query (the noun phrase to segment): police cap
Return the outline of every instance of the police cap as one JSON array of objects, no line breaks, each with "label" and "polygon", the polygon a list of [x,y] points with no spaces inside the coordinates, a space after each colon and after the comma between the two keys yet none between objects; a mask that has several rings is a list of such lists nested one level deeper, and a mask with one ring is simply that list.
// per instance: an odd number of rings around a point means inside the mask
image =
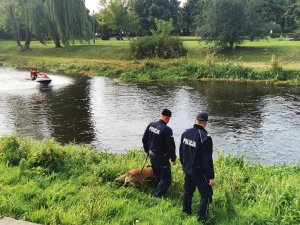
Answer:
[{"label": "police cap", "polygon": [[208,121],[208,114],[204,112],[200,112],[196,117],[196,120],[203,121]]},{"label": "police cap", "polygon": [[168,109],[162,109],[164,110],[160,113],[163,115],[169,117],[171,117],[172,114],[170,110]]}]

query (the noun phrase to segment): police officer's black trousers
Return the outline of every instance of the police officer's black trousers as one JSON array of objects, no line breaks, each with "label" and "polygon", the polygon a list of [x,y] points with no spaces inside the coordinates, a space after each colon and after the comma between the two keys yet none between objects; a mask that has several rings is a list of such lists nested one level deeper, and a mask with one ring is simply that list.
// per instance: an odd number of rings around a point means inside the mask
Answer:
[{"label": "police officer's black trousers", "polygon": [[212,189],[205,177],[202,175],[193,175],[185,174],[184,190],[183,211],[188,214],[191,214],[191,209],[193,194],[197,186],[199,192],[201,196],[198,213],[198,218],[203,221],[207,220],[209,204],[212,200],[212,193],[213,195]]},{"label": "police officer's black trousers", "polygon": [[172,178],[171,177],[171,170],[169,160],[164,156],[160,154],[155,153],[151,151],[150,152],[150,158],[152,166],[153,171],[155,176],[157,188],[154,194],[154,196],[159,197],[163,196],[167,191],[171,183]]}]

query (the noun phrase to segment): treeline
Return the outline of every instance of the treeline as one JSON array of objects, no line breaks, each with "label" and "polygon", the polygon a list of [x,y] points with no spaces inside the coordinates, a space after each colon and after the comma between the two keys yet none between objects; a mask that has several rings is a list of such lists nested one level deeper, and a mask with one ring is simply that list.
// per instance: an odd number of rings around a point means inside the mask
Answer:
[{"label": "treeline", "polygon": [[[294,31],[300,21],[300,0],[188,0],[180,7],[180,0],[99,0],[100,13],[92,14],[86,9],[84,0],[0,0],[0,38],[9,38],[11,33],[22,50],[29,48],[30,42],[33,37],[44,44],[49,38],[54,41],[57,48],[66,45],[75,40],[86,41],[92,40],[95,33],[103,39],[109,39],[112,35],[122,40],[124,36],[130,37],[151,35],[156,28],[155,20],[172,21],[172,35],[195,35],[201,37],[203,41],[211,42],[219,46],[228,46],[233,47],[246,39],[255,40],[271,35],[280,37],[286,32]],[[300,39],[300,33],[295,35],[295,39]],[[20,40],[26,40],[23,46]]]},{"label": "treeline", "polygon": [[252,40],[262,38],[275,33],[281,35],[285,32],[290,32],[297,28],[297,23],[300,17],[300,0],[187,0],[185,4],[181,6],[179,0],[100,0],[102,10],[96,16],[98,24],[97,30],[103,39],[107,39],[112,35],[117,35],[117,38],[122,39],[125,34],[129,36],[143,36],[153,33],[150,31],[156,29],[155,24],[155,19],[170,21],[171,19],[174,27],[172,34],[188,36],[193,35],[200,36],[204,41],[211,42],[220,46],[233,46],[240,43],[246,39]]}]

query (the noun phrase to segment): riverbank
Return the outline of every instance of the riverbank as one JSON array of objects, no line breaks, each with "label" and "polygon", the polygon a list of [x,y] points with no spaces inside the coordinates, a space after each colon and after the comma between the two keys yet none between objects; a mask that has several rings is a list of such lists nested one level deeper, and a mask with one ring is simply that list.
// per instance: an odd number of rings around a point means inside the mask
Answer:
[{"label": "riverbank", "polygon": [[[0,64],[17,68],[21,68],[30,69],[34,64],[41,70],[56,73],[97,75],[101,76],[116,77],[126,81],[188,80],[201,79],[215,79],[259,81],[300,84],[300,62],[299,58],[300,52],[300,42],[290,41],[267,40],[258,42],[247,42],[236,50],[224,52],[218,55],[207,55],[207,46],[199,42],[194,38],[183,38],[184,43],[190,53],[187,58],[163,60],[158,59],[135,60],[130,56],[129,49],[129,41],[105,41],[97,40],[96,44],[84,45],[75,45],[59,49],[55,49],[51,43],[45,46],[37,42],[32,42],[30,51],[20,53],[13,41],[0,41]],[[276,56],[275,61],[271,62],[272,55]]]},{"label": "riverbank", "polygon": [[[113,181],[115,178],[132,168],[140,168],[145,158],[141,150],[134,150],[124,154],[114,154],[106,152],[96,152],[87,146],[71,145],[62,146],[52,140],[41,142],[29,139],[22,139],[10,136],[0,138],[0,214],[18,219],[44,224],[153,224],[153,215],[155,215],[155,224],[198,224],[195,216],[187,216],[181,212],[181,206],[183,190],[183,175],[179,165],[173,166],[173,183],[166,197],[162,199],[158,199],[151,196],[154,188],[151,184],[145,182],[138,188],[123,186]],[[241,157],[219,154],[215,163],[217,184],[214,191],[214,198],[210,212],[211,218],[208,224],[298,224],[300,216],[299,193],[300,166],[262,166],[255,164],[249,164]],[[199,197],[198,192],[194,199],[193,215],[196,215],[196,204]]]}]

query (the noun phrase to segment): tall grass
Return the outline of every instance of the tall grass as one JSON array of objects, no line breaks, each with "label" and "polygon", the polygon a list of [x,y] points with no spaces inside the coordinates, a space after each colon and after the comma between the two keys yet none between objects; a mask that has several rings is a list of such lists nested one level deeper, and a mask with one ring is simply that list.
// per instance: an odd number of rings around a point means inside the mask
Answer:
[{"label": "tall grass", "polygon": [[126,81],[143,81],[166,80],[184,80],[207,79],[217,79],[238,80],[257,81],[262,80],[274,82],[279,81],[283,81],[296,83],[300,83],[300,71],[292,70],[286,70],[275,68],[273,64],[269,70],[257,70],[253,68],[241,66],[242,65],[230,62],[223,64],[213,64],[213,58],[209,55],[208,63],[202,64],[186,61],[180,61],[177,63],[168,63],[164,65],[158,65],[154,67],[153,66],[149,67],[148,64],[131,71],[126,71],[121,74],[120,78]]},{"label": "tall grass", "polygon": [[[140,168],[145,156],[140,150],[130,151],[126,154],[114,154],[106,152],[97,152],[87,146],[71,145],[61,146],[53,140],[40,142],[29,139],[21,139],[14,136],[0,137],[0,214],[44,224],[177,224],[198,224],[196,216],[187,216],[181,212],[183,189],[183,175],[179,165],[172,167],[173,175],[173,183],[166,197],[162,199],[151,197],[155,187],[150,183],[143,183],[138,189],[113,182],[115,178],[132,168]],[[262,166],[258,164],[249,164],[241,157],[219,154],[215,163],[217,184],[214,190],[213,202],[211,206],[209,224],[300,224],[300,166]],[[24,153],[18,162],[10,164],[10,158],[3,156],[11,150],[11,155],[17,154],[21,148]],[[193,202],[193,214],[196,214],[199,193],[196,193]]]}]

